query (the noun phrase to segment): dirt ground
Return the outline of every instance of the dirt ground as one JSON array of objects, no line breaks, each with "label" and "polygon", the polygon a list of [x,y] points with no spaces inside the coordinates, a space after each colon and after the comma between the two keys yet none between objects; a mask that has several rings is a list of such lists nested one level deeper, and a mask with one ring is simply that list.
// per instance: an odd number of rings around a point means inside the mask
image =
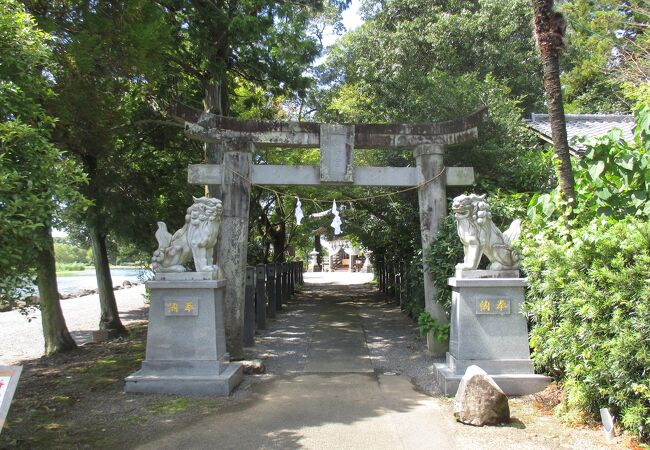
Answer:
[{"label": "dirt ground", "polygon": [[130,335],[126,338],[100,344],[86,344],[74,351],[59,355],[24,362],[23,374],[0,439],[0,449],[30,449],[41,448],[56,449],[125,448],[135,441],[146,441],[147,437],[153,436],[160,430],[189,423],[204,415],[211,414],[228,405],[236,403],[246,396],[246,384],[229,398],[195,398],[175,396],[124,394],[123,389],[123,378],[138,369],[144,357],[146,323],[130,325]]}]

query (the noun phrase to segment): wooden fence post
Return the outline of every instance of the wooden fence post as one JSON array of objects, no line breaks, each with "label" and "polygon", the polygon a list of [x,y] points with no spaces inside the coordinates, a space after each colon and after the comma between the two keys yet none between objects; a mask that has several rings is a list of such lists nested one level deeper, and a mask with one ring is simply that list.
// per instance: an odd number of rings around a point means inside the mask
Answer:
[{"label": "wooden fence post", "polygon": [[280,311],[282,308],[283,299],[282,296],[283,292],[282,279],[282,263],[275,263],[275,277],[276,275],[275,285],[276,307],[276,311]]},{"label": "wooden fence post", "polygon": [[282,293],[282,298],[283,296],[282,305],[285,306],[289,303],[288,302],[290,289],[289,278],[288,263],[284,262],[282,265],[282,275],[283,281],[282,288],[283,286]]},{"label": "wooden fence post", "polygon": [[[404,267],[403,272],[404,297],[404,302],[402,303],[405,303],[409,301],[410,284],[410,265],[407,260],[403,262]],[[406,305],[403,305],[402,309],[406,309],[403,307]]]},{"label": "wooden fence post", "polygon": [[294,266],[292,261],[287,263],[287,267],[289,282],[289,292],[292,296],[294,294],[295,290],[294,282],[295,280],[294,278],[295,272],[293,269]]},{"label": "wooden fence post", "polygon": [[266,329],[266,299],[265,286],[266,272],[264,264],[258,264],[256,267],[256,317],[257,329],[261,330]]},{"label": "wooden fence post", "polygon": [[398,305],[402,306],[402,264],[399,260],[395,264],[395,299]]},{"label": "wooden fence post", "polygon": [[266,284],[267,296],[269,300],[268,315],[271,319],[276,317],[277,304],[276,289],[276,275],[275,264],[271,263],[266,265],[266,269],[267,277]]},{"label": "wooden fence post", "polygon": [[245,297],[244,318],[244,331],[243,336],[244,346],[250,346],[254,345],[255,319],[255,306],[254,302],[255,288],[255,268],[248,266],[246,268]]},{"label": "wooden fence post", "polygon": [[386,274],[388,277],[388,291],[387,293],[390,298],[393,299],[395,298],[395,268],[391,259],[386,265],[387,267]]}]

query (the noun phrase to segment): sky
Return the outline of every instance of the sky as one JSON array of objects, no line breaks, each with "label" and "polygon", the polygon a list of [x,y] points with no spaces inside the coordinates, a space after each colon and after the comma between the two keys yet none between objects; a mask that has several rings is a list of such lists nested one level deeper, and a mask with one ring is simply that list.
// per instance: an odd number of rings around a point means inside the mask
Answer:
[{"label": "sky", "polygon": [[[359,11],[361,0],[352,0],[350,5],[342,14],[343,23],[347,31],[350,31],[355,29],[361,25],[363,21],[360,16]],[[328,27],[325,31],[323,38],[323,45],[326,47],[332,45],[340,36],[333,33],[332,27]]]}]

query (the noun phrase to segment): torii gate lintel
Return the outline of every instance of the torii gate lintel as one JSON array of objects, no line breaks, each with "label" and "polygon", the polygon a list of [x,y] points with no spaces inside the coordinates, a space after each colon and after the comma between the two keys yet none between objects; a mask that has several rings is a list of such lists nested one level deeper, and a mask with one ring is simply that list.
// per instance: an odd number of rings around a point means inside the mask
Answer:
[{"label": "torii gate lintel", "polygon": [[[446,185],[469,185],[474,183],[473,167],[444,167],[445,147],[470,141],[478,136],[478,125],[487,119],[487,109],[483,108],[461,119],[428,124],[322,124],[310,122],[284,122],[241,120],[205,113],[177,104],[172,110],[172,115],[185,124],[186,135],[193,139],[211,143],[224,143],[224,164],[202,164],[189,166],[188,181],[193,184],[222,185],[224,206],[220,237],[216,253],[227,281],[225,325],[229,351],[233,357],[241,357],[243,341],[243,314],[248,234],[248,221],[251,184],[270,185],[345,185],[418,186],[423,261],[427,260],[429,247],[447,210]],[[258,146],[306,148],[320,147],[321,151],[321,166],[252,165],[252,154]],[[354,150],[363,148],[412,148],[415,159],[416,167],[353,167]],[[441,324],[447,321],[444,311],[434,300],[437,289],[425,266],[424,277],[426,310]],[[446,350],[445,344],[435,342],[429,337],[429,353],[442,356]]]}]

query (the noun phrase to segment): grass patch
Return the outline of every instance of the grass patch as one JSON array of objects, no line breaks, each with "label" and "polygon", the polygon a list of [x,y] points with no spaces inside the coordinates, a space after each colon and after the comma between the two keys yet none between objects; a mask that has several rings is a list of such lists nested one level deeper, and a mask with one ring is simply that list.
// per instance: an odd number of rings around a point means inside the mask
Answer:
[{"label": "grass patch", "polygon": [[172,398],[160,401],[152,404],[148,407],[148,411],[153,414],[166,415],[174,414],[186,410],[190,405],[189,399],[182,397],[178,398]]},{"label": "grass patch", "polygon": [[122,421],[127,425],[128,425],[132,426],[142,424],[146,422],[147,422],[147,418],[143,416],[133,416],[131,417],[126,418]]}]

